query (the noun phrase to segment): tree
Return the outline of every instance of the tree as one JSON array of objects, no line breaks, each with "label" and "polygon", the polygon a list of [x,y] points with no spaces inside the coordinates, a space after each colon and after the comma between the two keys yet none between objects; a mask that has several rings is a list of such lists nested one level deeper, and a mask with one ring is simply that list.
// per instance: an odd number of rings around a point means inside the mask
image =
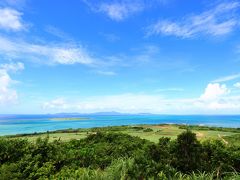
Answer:
[{"label": "tree", "polygon": [[179,170],[186,173],[191,172],[195,170],[202,170],[198,168],[202,167],[201,166],[201,145],[199,141],[197,140],[196,135],[196,134],[188,130],[178,135],[176,143],[174,149],[175,158],[174,164],[178,170]]}]

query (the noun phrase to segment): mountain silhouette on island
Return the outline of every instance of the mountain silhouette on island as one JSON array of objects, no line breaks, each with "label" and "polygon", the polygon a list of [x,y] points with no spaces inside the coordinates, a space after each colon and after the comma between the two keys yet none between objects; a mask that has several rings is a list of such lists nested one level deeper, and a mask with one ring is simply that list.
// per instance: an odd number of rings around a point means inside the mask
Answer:
[{"label": "mountain silhouette on island", "polygon": [[61,113],[57,113],[53,115],[59,115],[66,116],[64,115],[68,116],[72,116],[76,115],[74,116],[85,115],[112,115],[110,116],[119,115],[154,115],[150,113],[124,113],[113,111],[109,111],[111,112],[103,112],[87,113],[79,113],[75,112],[69,113],[63,113],[65,112]]}]

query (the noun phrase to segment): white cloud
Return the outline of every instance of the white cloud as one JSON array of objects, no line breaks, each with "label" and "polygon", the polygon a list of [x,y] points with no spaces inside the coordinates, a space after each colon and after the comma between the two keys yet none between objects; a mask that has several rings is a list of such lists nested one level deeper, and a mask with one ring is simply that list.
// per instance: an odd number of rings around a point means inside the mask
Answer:
[{"label": "white cloud", "polygon": [[1,0],[0,3],[1,6],[9,6],[17,8],[21,8],[25,6],[26,5],[26,1],[28,0]]},{"label": "white cloud", "polygon": [[153,0],[149,1],[143,0],[117,0],[113,1],[95,0],[81,0],[93,11],[102,13],[106,15],[111,19],[115,21],[122,21],[133,15],[143,11],[152,7],[155,7],[159,5],[165,3],[165,0]]},{"label": "white cloud", "polygon": [[224,85],[222,85],[218,83],[209,83],[206,88],[204,93],[202,94],[200,98],[205,100],[219,98],[217,97],[221,97],[221,96],[226,94],[229,93],[230,90],[225,86],[227,85],[222,84]]},{"label": "white cloud", "polygon": [[55,99],[49,102],[44,103],[43,106],[44,109],[50,109],[48,108],[52,109],[51,108],[55,109],[59,109],[60,108],[62,110],[66,109],[70,106],[68,105],[67,104],[64,99],[60,98],[56,98],[58,99]]},{"label": "white cloud", "polygon": [[14,102],[17,100],[17,95],[16,91],[10,88],[11,83],[12,85],[12,80],[9,75],[5,70],[0,69],[0,105],[3,105]]},{"label": "white cloud", "polygon": [[218,112],[223,114],[227,112],[235,113],[239,113],[240,107],[240,103],[239,105],[240,100],[240,96],[227,96],[225,97],[220,97],[216,99],[212,100],[208,100],[200,102],[201,105],[200,108],[204,108],[209,110],[210,112],[214,110],[217,110]]},{"label": "white cloud", "polygon": [[80,45],[77,45],[77,43],[33,43],[22,40],[10,38],[5,36],[0,36],[0,56],[6,59],[20,60],[23,61],[30,61],[36,63],[48,65],[59,64],[67,65],[72,64],[81,64],[86,65],[95,69],[94,71],[99,74],[112,75],[116,74],[112,68],[113,67],[123,67],[138,66],[142,64],[148,63],[152,63],[160,64],[161,68],[181,68],[186,65],[173,62],[158,61],[159,51],[159,47],[152,45],[148,45],[143,48],[138,48],[132,51],[133,55],[121,54],[115,56],[111,56],[97,57],[91,54],[87,49]]},{"label": "white cloud", "polygon": [[215,84],[208,84],[206,88],[204,93],[199,97],[195,98],[183,99],[171,99],[163,98],[163,96],[154,94],[131,94],[133,93],[102,96],[97,96],[72,100],[64,101],[60,98],[52,101],[46,102],[43,105],[44,109],[48,112],[62,111],[67,112],[76,112],[87,113],[105,111],[114,111],[132,113],[139,113],[143,112],[152,113],[187,114],[197,114],[201,113],[210,114],[218,114],[239,113],[240,107],[240,96],[229,96],[230,92],[225,85]]},{"label": "white cloud", "polygon": [[17,81],[15,81],[10,77],[9,72],[10,71],[16,72],[17,71],[22,70],[24,69],[24,65],[21,63],[20,62],[16,63],[4,64],[0,65],[0,105],[6,105],[12,103],[16,103],[18,96],[16,90],[12,89],[11,86]]},{"label": "white cloud", "polygon": [[140,45],[142,46],[132,48],[128,53],[122,53],[111,56],[105,57],[106,62],[107,60],[107,65],[105,66],[115,66],[127,68],[129,67],[140,68],[144,68],[147,66],[153,70],[164,71],[168,71],[173,70],[182,73],[187,73],[192,72],[195,70],[196,66],[194,66],[189,62],[181,59],[175,58],[170,57],[163,54],[163,51],[161,51],[161,47],[157,46],[153,44],[148,44],[144,45]]},{"label": "white cloud", "polygon": [[54,47],[46,54],[52,54],[53,60],[55,63],[64,64],[73,64],[77,63],[84,64],[92,64],[93,62],[93,60],[84,49],[80,47],[76,48],[62,48]]},{"label": "white cloud", "polygon": [[212,100],[199,98],[185,99],[166,99],[159,95],[139,94],[117,94],[119,95],[100,96],[96,97],[92,97],[85,99],[76,100],[72,100],[56,103],[58,99],[43,103],[44,110],[48,112],[62,112],[60,111],[69,112],[74,112],[87,113],[98,112],[115,111],[127,113],[149,113],[172,114],[197,114],[201,113],[210,114],[220,113],[218,114],[233,113],[238,113],[240,109],[240,96],[224,97],[220,97]]},{"label": "white cloud", "polygon": [[235,74],[223,77],[216,79],[211,82],[213,82],[217,83],[224,82],[232,80],[239,78],[240,78],[240,73],[236,74]]},{"label": "white cloud", "polygon": [[16,62],[16,63],[0,64],[0,69],[4,69],[6,71],[11,71],[16,72],[24,69],[24,64],[20,62]]},{"label": "white cloud", "polygon": [[112,76],[116,75],[116,73],[112,71],[102,71],[98,70],[100,71],[96,71],[96,73],[101,75]]},{"label": "white cloud", "polygon": [[225,84],[214,83],[210,83],[206,88],[204,94],[201,95],[198,101],[198,107],[202,109],[207,109],[210,111],[218,111],[218,113],[223,113],[223,114],[227,112],[234,113],[239,113],[240,107],[240,103],[239,105],[240,100],[240,96],[232,96],[230,95],[231,91],[227,88]]},{"label": "white cloud", "polygon": [[234,87],[239,88],[240,88],[240,82],[238,82],[234,84]]},{"label": "white cloud", "polygon": [[49,25],[45,27],[45,31],[52,35],[61,39],[62,40],[71,42],[72,40],[73,42],[73,38],[68,34],[54,26]]},{"label": "white cloud", "polygon": [[0,8],[0,29],[11,30],[16,31],[23,30],[25,27],[22,21],[22,17],[21,19],[22,14],[16,10],[9,8]]},{"label": "white cloud", "polygon": [[79,101],[75,102],[70,102],[59,104],[56,106],[55,100],[48,102],[44,103],[43,107],[46,109],[53,107],[58,110],[67,110],[65,107],[68,107],[68,110],[75,110],[82,112],[90,112],[105,111],[109,111],[130,112],[147,112],[155,109],[159,109],[158,105],[162,98],[160,96],[156,96],[137,94],[122,94],[118,95],[114,95],[97,97],[93,97]]},{"label": "white cloud", "polygon": [[133,2],[113,2],[111,3],[104,3],[100,4],[99,11],[105,13],[112,19],[118,21],[120,21],[126,18],[130,15],[143,10],[144,8],[142,4],[138,2],[139,3]]},{"label": "white cloud", "polygon": [[0,55],[12,58],[20,58],[24,57],[25,58],[39,60],[37,61],[42,63],[49,64],[73,64],[77,63],[81,64],[90,65],[96,63],[96,60],[89,55],[89,54],[83,47],[79,46],[74,46],[70,44],[37,44],[29,43],[24,41],[14,40],[0,36]]},{"label": "white cloud", "polygon": [[238,25],[238,18],[234,12],[239,9],[240,3],[236,1],[237,2],[231,2],[219,4],[218,6],[213,9],[204,12],[198,15],[193,15],[186,17],[178,22],[177,21],[161,20],[156,23],[152,25],[148,28],[148,35],[158,34],[169,35],[173,35],[178,37],[187,38],[197,36],[200,34],[204,34],[208,35],[217,36],[225,35],[233,31]]}]

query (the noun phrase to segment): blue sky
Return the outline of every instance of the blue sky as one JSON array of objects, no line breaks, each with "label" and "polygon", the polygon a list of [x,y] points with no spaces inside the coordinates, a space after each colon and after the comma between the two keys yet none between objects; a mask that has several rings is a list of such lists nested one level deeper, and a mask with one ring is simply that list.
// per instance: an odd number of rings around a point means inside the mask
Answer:
[{"label": "blue sky", "polygon": [[85,112],[114,111],[134,113],[144,112],[149,113],[172,114],[240,114],[240,1],[232,1],[214,0],[210,2],[206,0],[197,1],[163,0],[71,0],[67,1],[47,0],[36,1],[30,0],[0,0],[0,113],[30,113]]}]

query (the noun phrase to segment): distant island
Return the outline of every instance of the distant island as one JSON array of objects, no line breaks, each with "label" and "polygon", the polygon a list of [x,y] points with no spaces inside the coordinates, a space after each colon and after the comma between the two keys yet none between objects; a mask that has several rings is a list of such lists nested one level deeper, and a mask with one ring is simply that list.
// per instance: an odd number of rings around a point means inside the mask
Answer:
[{"label": "distant island", "polygon": [[50,115],[59,116],[77,116],[82,115],[80,116],[89,115],[98,115],[107,116],[128,115],[158,115],[160,114],[144,113],[125,113],[114,111],[111,111],[107,112],[101,112],[85,113],[69,112],[70,113],[64,112],[52,114],[48,114]]},{"label": "distant island", "polygon": [[84,117],[54,117],[56,118],[51,118],[48,120],[57,121],[75,121],[86,120],[90,120],[90,118]]}]

